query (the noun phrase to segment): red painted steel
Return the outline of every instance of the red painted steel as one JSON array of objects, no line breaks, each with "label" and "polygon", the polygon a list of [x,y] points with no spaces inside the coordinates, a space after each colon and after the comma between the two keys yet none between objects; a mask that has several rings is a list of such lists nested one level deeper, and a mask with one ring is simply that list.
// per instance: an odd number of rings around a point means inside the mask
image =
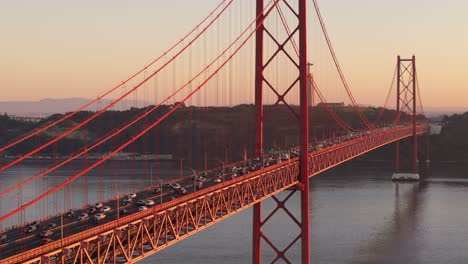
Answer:
[{"label": "red painted steel", "polygon": [[[75,180],[96,167],[100,165],[116,153],[122,150],[126,147],[131,144],[161,122],[184,104],[187,100],[204,87],[204,85],[212,79],[237,53],[241,49],[242,49],[247,42],[256,31],[256,27],[255,30],[247,34],[246,39],[242,41],[238,47],[229,56],[229,57],[222,62],[198,87],[193,90],[177,104],[157,120],[146,127],[128,141],[118,147],[108,154],[104,156],[99,160],[72,177],[69,178],[59,185],[26,203],[20,207],[0,217],[0,221],[5,219],[25,209],[40,200],[56,191]],[[234,41],[231,45],[234,45],[243,35],[247,33],[250,25]],[[274,7],[279,2],[274,2],[276,3],[265,12],[269,14]],[[223,52],[209,65],[213,65],[215,61],[222,57]],[[180,88],[181,89],[190,83],[190,81]],[[255,19],[252,23],[253,25],[256,21]],[[227,52],[229,48],[224,51]],[[168,98],[164,99],[168,101]],[[154,106],[153,109],[158,106]],[[147,114],[148,112],[143,113]]]},{"label": "red painted steel", "polygon": [[317,0],[312,0],[322,31],[334,63],[340,77],[341,81],[344,86],[348,96],[350,99],[355,110],[358,114],[360,118],[366,126],[366,127],[370,129],[374,128],[373,124],[369,122],[365,115],[362,112],[355,99],[347,82],[343,72],[339,63],[335,52],[329,36],[318,5]]},{"label": "red painted steel", "polygon": [[141,69],[114,87],[99,95],[93,100],[85,104],[73,111],[56,120],[46,124],[46,125],[31,132],[32,133],[21,137],[6,145],[0,147],[0,153],[32,137],[37,135],[62,122],[72,117],[81,111],[87,108],[96,103],[100,103],[100,99],[104,98],[118,89],[126,85],[130,81],[139,75],[159,61],[168,54],[185,41],[209,19],[223,6],[226,1],[227,0],[223,0],[218,4],[214,10],[213,10],[191,30],[179,40],[175,43],[167,50]]},{"label": "red painted steel", "polygon": [[193,39],[186,45],[178,51],[168,60],[164,63],[157,69],[150,74],[131,89],[111,102],[110,104],[98,111],[83,121],[68,129],[56,137],[44,144],[1,167],[0,166],[0,171],[7,169],[21,162],[27,158],[35,154],[49,146],[57,142],[68,135],[87,124],[99,116],[107,110],[114,106],[119,102],[123,100],[129,95],[136,91],[155,76],[161,72],[165,67],[173,62],[180,55],[184,52],[207,31],[228,8],[232,4],[232,0],[228,4],[224,6],[218,15],[206,26],[198,33],[197,33],[195,38]]},{"label": "red painted steel", "polygon": [[[396,117],[396,124],[399,124],[400,118],[400,93],[401,88],[400,87],[401,81],[400,77],[401,69],[401,65],[400,61],[401,57],[399,55],[397,58],[397,84],[396,105],[396,112],[397,110]],[[398,140],[395,144],[395,173],[399,173],[400,167],[400,143]]]},{"label": "red painted steel", "polygon": [[[286,38],[281,44],[274,32],[264,26],[257,32],[256,53],[256,77],[255,81],[256,95],[255,99],[256,105],[256,148],[257,153],[261,153],[262,149],[263,123],[263,111],[262,107],[263,81],[276,94],[277,98],[274,106],[282,103],[291,110],[294,115],[298,118],[298,123],[301,141],[300,146],[301,153],[308,153],[309,146],[308,91],[307,50],[307,23],[306,0],[297,0],[297,5],[290,5],[291,1],[282,1],[297,18],[298,22],[296,26],[292,31],[284,18],[280,6],[276,7],[286,32]],[[298,239],[295,239],[292,244],[282,251],[272,243],[262,231],[262,227],[270,218],[268,217],[262,221],[261,203],[254,206],[253,213],[253,231],[252,262],[258,264],[262,262],[261,253],[261,241],[263,238],[277,254],[277,259],[281,257],[284,261],[289,262],[285,256],[285,252],[300,238],[302,247],[302,263],[309,263],[309,193],[308,162],[307,155],[301,155],[300,159],[300,183],[298,187],[301,199],[301,220],[300,224],[301,234]],[[263,72],[268,65],[277,58],[280,53],[284,54],[298,70],[298,78],[291,83],[284,93],[280,94],[275,86],[263,76]],[[300,106],[300,113],[298,114],[285,99],[287,95],[292,89],[299,82]],[[264,47],[263,38],[265,32],[277,46],[276,49],[266,62],[263,61],[263,49]],[[299,59],[293,59],[285,48],[288,41],[292,44],[297,54]],[[264,0],[257,0],[257,15],[261,15],[263,8]],[[299,47],[298,49],[294,39],[295,33],[299,33]],[[297,6],[297,10],[291,7]],[[287,208],[281,208],[287,212]]]},{"label": "red painted steel", "polygon": [[[157,252],[234,214],[280,192],[299,184],[299,160],[296,158],[207,188],[141,212],[124,217],[119,219],[65,238],[23,253],[1,260],[0,264],[25,263],[106,263],[115,261],[119,263],[132,263]],[[309,153],[309,178],[322,172],[379,147],[405,138],[412,137],[413,133],[412,125],[386,130],[377,131],[365,136],[317,151]],[[428,134],[428,126],[416,126],[417,135]],[[280,206],[285,203],[277,201]],[[285,253],[281,250],[278,256]]]},{"label": "red painted steel", "polygon": [[264,38],[263,40],[264,28],[263,24],[264,16],[264,4],[263,0],[257,0],[256,12],[257,18],[256,44],[255,75],[255,95],[256,117],[255,116],[256,124],[256,150],[256,156],[259,157],[263,155],[263,105],[263,73],[264,69],[263,64],[263,48]]},{"label": "red painted steel", "polygon": [[300,118],[301,148],[300,165],[300,180],[301,186],[300,190],[301,204],[301,259],[303,264],[308,264],[310,260],[309,217],[309,164],[308,155],[304,155],[305,153],[309,153],[309,121],[308,88],[309,81],[307,75],[308,75],[307,66],[307,0],[299,0],[299,13],[298,17],[299,21],[299,53],[300,51],[299,62],[300,88]]},{"label": "red painted steel", "polygon": [[[279,97],[275,104],[283,103],[297,116],[300,129],[300,157],[218,184],[141,212],[124,217],[116,220],[0,261],[4,263],[134,263],[251,206],[254,206],[253,221],[253,263],[261,263],[261,242],[262,238],[277,254],[273,262],[282,259],[290,264],[285,254],[297,241],[301,241],[301,263],[309,263],[310,258],[309,223],[309,181],[311,177],[360,155],[395,141],[397,151],[395,170],[399,172],[399,140],[412,137],[412,171],[417,173],[417,136],[428,132],[427,126],[418,126],[416,122],[416,71],[415,58],[402,60],[398,55],[397,125],[403,109],[410,110],[412,115],[412,124],[384,130],[370,130],[368,135],[313,152],[309,153],[308,83],[307,58],[307,0],[274,0],[275,5],[265,12],[264,0],[257,0],[256,30],[231,54],[227,60],[198,87],[158,121],[142,130],[138,135],[118,148],[102,159],[68,180],[64,184],[72,181],[103,162],[113,154],[122,149],[143,135],[178,108],[216,74],[244,45],[251,35],[256,34],[256,66],[255,89],[256,119],[256,157],[263,156],[263,82]],[[281,208],[300,228],[301,232],[285,249],[279,249],[262,231],[262,227]],[[281,52],[298,68],[298,77],[281,95],[263,75],[263,71],[277,56]],[[298,19],[297,27],[290,31],[285,20],[281,17],[287,32],[287,39],[281,44],[263,24],[265,18],[279,2],[284,3]],[[300,192],[301,204],[301,216],[300,221],[286,208],[286,202],[296,192]],[[288,92],[298,84],[300,91],[300,113],[298,114],[285,99]],[[263,56],[263,38],[265,33],[278,45],[277,49],[265,63]],[[299,61],[293,59],[284,48],[288,41],[294,45],[294,36],[297,32],[299,36]],[[263,221],[261,201],[272,196],[276,203],[276,207]],[[404,66],[407,73],[411,75],[412,92],[402,78],[401,66],[403,61],[410,62],[410,66]],[[348,89],[320,16],[320,21],[341,78],[349,94]],[[291,192],[284,200],[278,199],[275,194],[293,188]],[[66,135],[67,132],[26,155],[31,155]],[[157,73],[160,68],[133,89],[135,90]],[[290,1],[297,1],[297,12],[289,5]],[[411,94],[410,98],[402,95],[401,84],[405,85],[403,91]],[[17,163],[12,162],[0,168],[1,170]],[[214,19],[200,34],[204,32],[216,19]],[[78,128],[90,121],[86,121],[76,126]],[[108,109],[103,107],[97,114]],[[315,0],[317,13],[321,16]],[[43,195],[32,200],[37,201]],[[184,51],[185,46],[176,56]],[[231,0],[222,11],[230,5]],[[46,194],[59,189],[55,188]],[[350,96],[354,104],[354,97]]]},{"label": "red painted steel", "polygon": [[[263,51],[264,39],[263,40],[264,28],[262,21],[264,20],[264,0],[257,0],[256,5],[257,25],[256,38],[255,81],[255,96],[256,116],[255,118],[256,122],[255,155],[260,158],[263,154],[263,79],[264,81],[263,73],[264,69],[263,58],[264,49]],[[260,201],[253,206],[252,244],[252,263],[261,263],[261,217],[262,205]]]},{"label": "red painted steel", "polygon": [[416,64],[415,57],[413,54],[412,59],[412,74],[413,78],[412,82],[413,90],[412,94],[413,96],[412,100],[413,104],[412,114],[413,134],[413,145],[412,166],[412,170],[413,174],[418,172],[417,163],[418,157],[417,159],[418,145],[417,140],[418,140],[416,132],[416,102],[417,98],[416,91]]},{"label": "red painted steel", "polygon": [[[53,166],[6,190],[0,192],[0,197],[19,188],[33,181],[46,175],[50,172],[55,170],[73,160],[88,153],[93,149],[106,142],[110,139],[122,133],[127,129],[146,117],[150,114],[158,109],[162,105],[167,102],[185,88],[189,86],[190,83],[210,68],[206,67],[188,82],[179,88],[169,96],[169,97],[134,119],[130,121],[123,126],[104,137],[95,143],[81,150],[68,158]],[[1,171],[20,162],[31,155],[53,143],[55,143],[63,137],[62,135],[39,147],[27,154],[15,160],[0,168]],[[119,101],[115,101],[105,108],[95,113],[95,114],[73,128],[72,129],[79,128],[92,120],[109,107],[114,105]],[[147,78],[127,93],[121,96],[118,100],[123,99],[133,91],[150,79],[151,78]],[[213,62],[208,65],[211,66],[224,55],[224,54],[233,44],[239,40],[240,36],[220,55]],[[172,60],[182,53],[187,47],[197,39],[194,39],[174,56]],[[168,61],[156,71],[153,74],[157,73],[170,63]],[[216,20],[212,20],[207,27],[203,28],[203,32],[207,30]],[[232,3],[232,0],[220,11],[225,12],[226,8]],[[69,133],[74,132],[72,130],[68,130],[64,133],[65,137]],[[195,37],[199,37],[201,33],[200,33]],[[242,35],[246,32],[245,30]]]},{"label": "red painted steel", "polygon": [[[413,130],[411,151],[409,159],[411,163],[409,169],[413,174],[418,172],[417,162],[418,144],[418,139],[416,131],[416,119],[417,115],[416,103],[417,99],[416,82],[416,60],[414,54],[411,59],[402,59],[399,55],[397,58],[397,112],[396,123],[400,123],[401,115],[406,111],[411,117],[411,123]],[[395,172],[399,173],[401,169],[400,164],[401,153],[400,142],[396,142],[395,167]],[[404,62],[409,63],[405,66]]]}]

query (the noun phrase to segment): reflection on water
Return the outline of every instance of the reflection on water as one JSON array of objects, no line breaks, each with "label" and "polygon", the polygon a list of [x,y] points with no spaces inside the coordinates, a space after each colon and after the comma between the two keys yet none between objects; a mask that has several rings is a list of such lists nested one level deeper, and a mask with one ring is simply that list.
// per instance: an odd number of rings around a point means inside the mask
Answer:
[{"label": "reflection on water", "polygon": [[466,183],[464,184],[468,185],[468,179],[464,179],[450,178],[439,178],[435,179],[427,179],[424,181],[429,182],[436,183],[434,182],[451,183]]},{"label": "reflection on water", "polygon": [[[409,263],[413,264],[468,263],[467,239],[468,229],[468,208],[464,205],[468,198],[468,181],[462,168],[436,168],[432,170],[431,176],[418,183],[394,183],[390,180],[392,172],[390,165],[374,166],[354,164],[343,166],[312,179],[310,191],[311,263]],[[251,231],[252,213],[248,209],[145,260],[140,263],[251,263]],[[161,176],[169,178],[178,177],[177,164],[160,165],[152,180],[141,166],[133,164],[113,164],[113,169],[108,168],[89,176],[87,180],[91,182],[88,192],[100,190],[105,194],[93,194],[95,199],[100,195],[109,195],[113,193],[112,185],[126,186],[127,189],[139,188],[157,180]],[[280,211],[264,228],[265,235],[283,250],[301,231],[284,212]],[[61,179],[60,175],[50,176],[38,185],[43,186],[38,190],[34,185],[23,188],[23,192],[33,196]],[[73,185],[72,196],[74,205],[84,201],[83,189],[84,179]],[[300,263],[299,242],[286,254],[293,263]],[[293,214],[299,215],[299,199],[296,194],[286,204]],[[268,263],[276,256],[264,241],[263,246],[264,263]],[[275,202],[270,199],[264,202],[264,216],[275,207]],[[18,180],[10,174],[5,184],[9,186]],[[24,176],[27,171],[37,171],[39,167],[22,168]],[[2,201],[2,213],[9,202]],[[42,208],[30,214],[44,213]],[[2,175],[2,191],[4,187],[4,175]],[[288,193],[282,193],[279,198],[284,198]],[[70,172],[63,171],[64,176]]]},{"label": "reflection on water", "polygon": [[[392,172],[389,166],[371,168],[354,164],[353,166],[346,165],[323,175],[313,178],[311,185],[311,263],[409,263],[413,264],[468,263],[468,253],[465,239],[468,232],[468,210],[463,204],[468,197],[467,186],[462,186],[458,183],[465,181],[459,170],[449,174],[449,170],[434,170],[430,179],[425,179],[419,183],[394,183],[390,181]],[[251,211],[248,210],[157,254],[141,263],[251,263]],[[272,225],[265,228],[266,235],[280,241],[284,239],[281,250],[299,230],[284,213]],[[292,263],[300,263],[299,244],[292,248],[288,256]],[[264,242],[264,262],[269,263],[275,256]],[[295,196],[287,205],[294,212],[299,213],[299,200]],[[264,202],[267,211],[275,206],[271,199]],[[441,183],[446,176],[451,183]]]},{"label": "reflection on water", "polygon": [[394,211],[392,217],[383,223],[381,228],[376,233],[372,235],[368,242],[363,245],[359,256],[352,263],[418,263],[417,258],[420,243],[417,241],[420,237],[421,229],[419,222],[420,213],[423,209],[424,203],[424,192],[427,186],[425,182],[419,183],[395,183]]}]

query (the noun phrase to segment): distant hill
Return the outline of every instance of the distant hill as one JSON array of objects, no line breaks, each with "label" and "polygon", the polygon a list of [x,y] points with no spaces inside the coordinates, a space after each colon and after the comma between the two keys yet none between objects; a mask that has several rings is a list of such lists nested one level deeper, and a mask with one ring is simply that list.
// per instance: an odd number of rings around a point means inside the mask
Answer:
[{"label": "distant hill", "polygon": [[[177,159],[184,159],[196,168],[203,168],[203,159],[214,160],[224,159],[237,160],[247,152],[250,157],[254,154],[255,114],[255,105],[240,105],[232,107],[205,107],[183,106],[133,144],[122,151],[145,154],[170,154]],[[106,112],[66,137],[59,142],[42,150],[39,154],[49,155],[53,154],[68,155],[101,139],[148,110],[147,108],[131,108],[125,111],[115,110]],[[436,123],[443,125],[439,135],[431,135],[431,160],[436,161],[468,161],[468,113],[440,117]],[[297,120],[288,108],[265,106],[264,133],[263,137],[265,150],[271,148],[297,144],[299,134]],[[94,112],[82,111],[68,120],[53,127],[33,138],[15,146],[0,155],[20,155],[39,146],[90,117]],[[54,114],[36,123],[13,118],[0,113],[0,146],[4,146],[20,135],[29,134],[32,129],[42,126],[60,118],[63,114]],[[149,115],[107,142],[92,150],[91,153],[106,153],[132,138],[140,131],[172,109],[174,105],[163,105]],[[309,136],[312,141],[339,134],[343,132],[325,110],[317,106],[310,109],[310,117],[311,127]],[[45,112],[55,107],[64,112],[85,103],[86,99],[72,98],[67,100],[43,100],[37,103],[37,108]],[[349,106],[334,109],[337,114],[351,126],[358,129],[364,127],[357,114]],[[362,157],[372,160],[393,160],[395,145],[389,145]],[[389,124],[393,121],[396,114],[394,110],[386,110],[377,125]],[[380,109],[369,107],[361,109],[370,121],[375,120]],[[421,152],[425,149],[425,139],[421,138]],[[291,106],[294,110],[299,111],[298,106]],[[29,112],[28,108],[24,107],[23,112]],[[407,116],[402,116],[402,120],[407,120]]]},{"label": "distant hill", "polygon": [[[181,108],[133,144],[125,149],[125,152],[157,154],[172,154],[173,157],[186,159],[199,162],[206,155],[208,159],[218,159],[222,157],[237,158],[245,152],[252,154],[254,149],[255,121],[255,105],[239,105],[232,107],[203,107],[185,106]],[[107,111],[98,117],[66,137],[57,144],[44,149],[41,154],[69,154],[104,137],[116,129],[148,110],[144,108],[132,108],[124,111]],[[296,144],[299,134],[297,120],[288,108],[265,106],[264,131],[264,143],[265,149],[277,146]],[[8,154],[19,155],[48,141],[91,116],[94,112],[82,111],[70,119],[51,128],[32,139],[24,142],[8,150]],[[120,133],[115,137],[92,151],[96,153],[105,153],[133,137],[143,128],[158,119],[172,109],[173,105],[162,105],[148,116]],[[60,118],[63,114],[55,114],[33,124],[27,122],[19,123],[17,119],[12,119],[7,115],[0,115],[0,134],[0,146],[4,145],[20,135],[27,133],[34,127],[39,127]],[[322,107],[314,107],[311,111],[311,121],[314,127],[310,131],[310,135],[313,140],[320,139],[340,131],[336,123]],[[347,107],[335,108],[336,113],[355,129],[364,127],[358,115]],[[391,123],[396,113],[390,110],[385,112],[379,122],[386,123]],[[379,109],[373,108],[365,108],[362,112],[372,120],[378,115]],[[299,111],[298,106],[291,106],[295,111]]]},{"label": "distant hill", "polygon": [[[0,101],[0,113],[6,113],[10,115],[29,116],[36,117],[43,116],[47,116],[58,113],[66,113],[75,110],[80,107],[93,100],[88,98],[62,98],[60,99],[44,99],[37,101]],[[134,105],[134,101],[127,100],[119,105],[119,110],[125,110]],[[103,99],[101,102],[101,108],[107,105],[112,101],[109,99]],[[91,105],[91,106],[83,110],[91,111],[95,111],[98,105]],[[143,101],[136,101],[139,106],[143,105]],[[126,106],[128,107],[121,107]]]},{"label": "distant hill", "polygon": [[467,138],[468,132],[468,112],[466,112],[462,114],[456,114],[449,116],[444,117],[442,121],[442,129],[440,135],[434,136],[431,143],[432,145],[433,158],[441,160],[462,161],[468,162],[468,142]]},{"label": "distant hill", "polygon": [[[0,113],[6,113],[10,115],[26,116],[31,117],[42,117],[54,114],[60,114],[73,111],[94,99],[87,98],[79,98],[74,98],[43,99],[37,101],[0,101]],[[468,107],[446,106],[448,107],[425,107],[425,112],[429,117],[433,117],[447,115],[451,115],[457,113],[463,113],[468,111]],[[142,101],[126,100],[119,104],[118,110],[127,110],[131,107],[142,107],[149,104]],[[103,99],[101,102],[101,108],[107,105],[112,101],[109,99]],[[97,107],[95,104],[83,110],[90,111],[95,111]]]},{"label": "distant hill", "polygon": [[430,117],[446,115],[460,114],[465,112],[468,111],[468,107],[456,106],[448,106],[446,107],[425,107],[424,110],[425,114]]}]

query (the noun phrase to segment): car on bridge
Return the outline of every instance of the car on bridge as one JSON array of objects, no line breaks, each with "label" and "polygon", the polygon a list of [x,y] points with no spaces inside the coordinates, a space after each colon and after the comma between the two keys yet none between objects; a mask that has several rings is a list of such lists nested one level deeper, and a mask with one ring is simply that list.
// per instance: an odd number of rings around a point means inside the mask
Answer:
[{"label": "car on bridge", "polygon": [[143,211],[148,209],[148,207],[144,206],[139,206],[138,209],[138,211]]},{"label": "car on bridge", "polygon": [[93,214],[97,212],[97,208],[93,206],[94,207],[89,208],[88,213],[89,214]]},{"label": "car on bridge", "polygon": [[151,206],[155,204],[156,203],[152,200],[148,199],[149,200],[146,200],[144,205],[147,206]]},{"label": "car on bridge", "polygon": [[72,217],[76,215],[76,211],[75,211],[72,209],[71,209],[67,212],[66,216],[68,217]]},{"label": "car on bridge", "polygon": [[177,190],[181,188],[181,185],[178,183],[175,183],[171,184],[171,186],[173,190]]},{"label": "car on bridge", "polygon": [[43,238],[41,241],[42,244],[47,244],[52,242],[54,241],[50,238]]},{"label": "car on bridge", "polygon": [[106,216],[104,213],[99,213],[95,215],[94,214],[94,218],[97,222],[104,219]]},{"label": "car on bridge", "polygon": [[89,219],[89,215],[86,213],[82,213],[78,216],[78,220],[83,221]]},{"label": "car on bridge", "polygon": [[186,189],[181,187],[182,188],[178,188],[177,191],[179,194],[187,194],[187,190]]},{"label": "car on bridge", "polygon": [[[26,225],[27,229],[29,228],[34,230],[31,232],[33,232],[37,230],[37,229],[41,228],[40,222],[38,221],[34,221]],[[29,231],[28,233],[30,233]]]},{"label": "car on bridge", "polygon": [[136,193],[130,193],[126,196],[132,198],[136,198],[137,194],[136,196]]},{"label": "car on bridge", "polygon": [[99,209],[104,205],[100,202],[97,203],[92,206],[95,207],[97,209]]},{"label": "car on bridge", "polygon": [[111,207],[109,206],[105,206],[101,208],[100,211],[102,213],[107,212],[111,210]]},{"label": "car on bridge", "polygon": [[49,230],[46,230],[42,231],[39,235],[44,238],[51,237],[54,233],[53,231]]},{"label": "car on bridge", "polygon": [[124,204],[124,206],[129,204],[132,203],[133,199],[131,197],[127,197],[123,199],[122,204],[123,206]]},{"label": "car on bridge", "polygon": [[202,182],[206,181],[206,179],[208,175],[205,171],[204,173],[201,174],[203,175],[195,175],[191,178],[194,180],[198,182]]},{"label": "car on bridge", "polygon": [[58,224],[52,223],[47,224],[46,227],[45,225],[43,229],[46,230],[52,229],[58,226],[56,225]]},{"label": "car on bridge", "polygon": [[25,230],[26,233],[32,233],[37,231],[38,230],[37,226],[33,225],[29,225],[31,226],[27,226]]}]

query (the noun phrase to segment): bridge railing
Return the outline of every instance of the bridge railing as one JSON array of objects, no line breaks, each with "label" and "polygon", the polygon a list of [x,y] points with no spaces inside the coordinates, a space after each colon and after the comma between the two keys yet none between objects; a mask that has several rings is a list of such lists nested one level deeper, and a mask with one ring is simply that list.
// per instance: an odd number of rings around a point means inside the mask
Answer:
[{"label": "bridge railing", "polygon": [[[316,175],[328,169],[331,164],[338,165],[351,159],[358,155],[368,152],[387,144],[411,136],[413,132],[412,126],[407,126],[403,127],[398,127],[380,131],[332,146],[309,154],[309,175],[312,176]],[[420,125],[416,127],[416,133],[417,135],[428,133],[429,129],[428,125]]]},{"label": "bridge railing", "polygon": [[[16,229],[23,229],[27,227],[32,221],[46,222],[51,219],[55,218],[59,218],[65,212],[60,212],[62,213],[58,213],[39,218],[26,222],[22,224],[15,225],[2,229],[0,229],[0,233],[10,231]],[[180,182],[191,178],[194,175],[191,173],[185,176],[164,182],[166,184],[170,184]],[[229,167],[236,166],[240,165],[244,163],[244,161],[238,161],[225,164],[224,167]],[[205,172],[210,173],[222,169],[222,165],[217,167],[205,170],[199,172]],[[76,207],[71,209],[76,211],[79,210],[83,210],[89,207],[89,204],[85,204],[80,207]],[[95,202],[107,203],[115,199],[115,197],[109,197],[109,198]],[[147,186],[142,189],[144,190],[149,190],[160,184],[154,184],[151,186]]]},{"label": "bridge railing", "polygon": [[63,240],[58,240],[47,244],[0,261],[0,263],[21,263],[41,256],[53,252],[59,252],[62,248],[66,248],[85,240],[95,237],[100,234],[119,228],[141,219],[165,210],[178,206],[178,205],[204,196],[217,190],[229,187],[250,178],[263,174],[268,171],[274,170],[286,165],[285,163],[281,163],[254,172],[254,173],[249,174],[238,177],[201,190],[155,206],[150,208],[147,210],[135,213],[121,218],[84,231],[64,238]]},{"label": "bridge railing", "polygon": [[[287,166],[299,166],[298,161],[298,157],[290,160],[261,169],[252,173],[235,178],[209,187],[153,207],[147,210],[132,214],[87,230],[82,232],[34,249],[25,252],[11,257],[1,261],[0,263],[21,263],[25,261],[33,259],[52,252],[60,252],[61,249],[97,236],[100,234],[119,228],[146,217],[201,197],[216,191],[236,184],[251,178],[257,177],[267,172]],[[312,164],[309,173],[311,177],[328,168],[333,164],[340,164],[358,155],[392,142],[412,135],[412,127],[399,127],[392,129],[378,132],[352,140],[321,150],[312,152],[309,156],[309,160]],[[427,133],[429,127],[425,126],[417,126],[417,134]],[[322,164],[319,166],[314,166],[314,164]]]}]

